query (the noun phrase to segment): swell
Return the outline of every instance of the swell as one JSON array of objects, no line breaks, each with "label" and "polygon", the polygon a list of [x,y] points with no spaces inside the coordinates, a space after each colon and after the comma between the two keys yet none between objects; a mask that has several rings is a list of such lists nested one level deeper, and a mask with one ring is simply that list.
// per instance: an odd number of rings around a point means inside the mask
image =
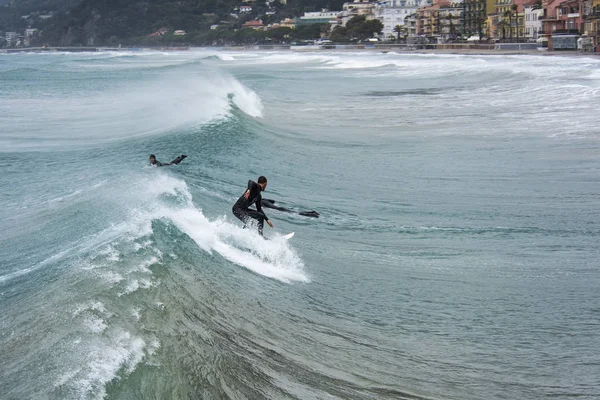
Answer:
[{"label": "swell", "polygon": [[232,77],[218,72],[210,72],[200,75],[186,70],[174,73],[160,74],[149,82],[139,82],[115,87],[111,90],[88,92],[83,88],[78,92],[65,94],[58,90],[50,96],[46,95],[33,100],[14,95],[0,104],[0,110],[9,116],[0,131],[0,141],[3,151],[51,150],[87,147],[135,138],[169,134],[183,130],[191,130],[208,123],[227,117],[232,112],[232,106],[252,117],[262,117],[263,105],[257,94]]},{"label": "swell", "polygon": [[[206,291],[193,293],[198,297],[194,307],[207,303],[201,322],[210,325],[235,324],[227,308],[214,304],[231,298],[235,286],[250,281],[259,286],[308,281],[302,261],[286,241],[276,236],[266,243],[262,238],[225,220],[208,220],[196,206],[185,182],[155,168],[113,182],[102,191],[92,190],[81,193],[87,200],[69,200],[72,211],[85,204],[109,222],[104,230],[86,236],[72,249],[63,251],[32,267],[25,266],[2,277],[2,284],[11,283],[4,302],[7,307],[1,318],[1,327],[11,327],[14,335],[0,335],[1,348],[10,349],[4,356],[3,364],[9,372],[1,383],[0,394],[24,393],[31,397],[70,398],[103,398],[111,388],[110,382],[121,381],[131,374],[135,379],[138,367],[159,362],[155,357],[163,346],[168,350],[179,343],[171,342],[170,328],[149,329],[168,309],[167,316],[190,315],[190,308],[179,303],[180,283],[171,279],[172,275],[184,277],[196,289],[202,286]],[[20,379],[27,370],[42,377],[35,382]],[[77,222],[64,220],[72,234],[77,232]],[[211,351],[209,347],[198,349],[199,353]],[[107,203],[103,208],[90,202]],[[42,347],[36,345],[42,341],[47,344]]]}]

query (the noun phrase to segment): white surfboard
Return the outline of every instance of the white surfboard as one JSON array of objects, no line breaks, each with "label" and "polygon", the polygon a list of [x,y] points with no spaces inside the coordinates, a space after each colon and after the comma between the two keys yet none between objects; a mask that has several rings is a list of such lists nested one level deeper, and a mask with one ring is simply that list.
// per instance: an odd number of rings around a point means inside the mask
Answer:
[{"label": "white surfboard", "polygon": [[283,238],[287,240],[291,239],[295,234],[295,232],[291,232],[291,233],[284,235]]}]

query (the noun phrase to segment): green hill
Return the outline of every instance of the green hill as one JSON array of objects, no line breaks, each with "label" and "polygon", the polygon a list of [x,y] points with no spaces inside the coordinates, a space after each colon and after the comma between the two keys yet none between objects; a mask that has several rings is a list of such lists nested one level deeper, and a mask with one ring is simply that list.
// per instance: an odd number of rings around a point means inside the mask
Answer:
[{"label": "green hill", "polygon": [[[16,0],[6,7],[0,7],[0,30],[21,29],[31,26],[41,29],[40,42],[48,45],[61,46],[95,46],[171,44],[207,44],[231,42],[256,42],[265,39],[259,32],[233,34],[246,21],[259,18],[266,24],[277,22],[284,18],[298,16],[305,12],[319,10],[323,8],[342,9],[343,0],[290,0],[285,5],[276,0],[267,5],[263,0],[250,3],[243,3],[239,0],[148,0],[144,1],[118,0]],[[41,21],[37,19],[24,20],[20,16],[37,12],[54,12],[53,18]],[[250,13],[237,13],[239,5],[248,4],[254,8]],[[149,37],[150,34],[162,28],[166,28],[170,33],[160,37]],[[172,34],[176,30],[184,30],[187,35],[177,36]],[[314,31],[304,35],[300,32],[298,37],[313,36]],[[212,25],[218,25],[220,29],[210,30]]]}]

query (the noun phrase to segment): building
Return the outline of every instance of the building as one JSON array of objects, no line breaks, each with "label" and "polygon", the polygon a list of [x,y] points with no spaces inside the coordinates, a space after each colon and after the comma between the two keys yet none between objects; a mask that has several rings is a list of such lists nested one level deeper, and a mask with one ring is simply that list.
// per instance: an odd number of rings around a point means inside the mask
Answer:
[{"label": "building", "polygon": [[168,29],[163,27],[157,31],[149,35],[149,37],[161,37],[168,33],[169,31]]},{"label": "building", "polygon": [[182,36],[186,35],[186,34],[185,30],[175,30],[173,34],[175,36]]},{"label": "building", "polygon": [[586,26],[586,30],[592,42],[592,46],[594,47],[596,52],[600,52],[600,0],[593,0],[591,4],[584,17]]},{"label": "building", "polygon": [[339,11],[328,11],[324,10],[320,12],[307,12],[302,16],[295,19],[295,26],[303,26],[315,24],[329,24],[336,25],[342,22],[337,17],[343,12]]},{"label": "building", "polygon": [[239,11],[242,13],[250,13],[252,11],[252,7],[251,6],[243,5],[239,7]]},{"label": "building", "polygon": [[364,0],[355,0],[354,2],[348,3],[343,3],[343,10],[339,17],[341,21],[341,26],[346,26],[348,21],[356,16],[365,16],[367,20],[377,19],[375,13],[376,13],[377,3],[372,1]]},{"label": "building", "polygon": [[397,34],[394,27],[399,26],[408,31],[407,17],[408,17],[412,14],[416,14],[418,9],[422,7],[426,7],[432,5],[432,0],[385,0],[377,3],[376,10],[376,17],[383,25],[382,33],[385,38],[392,37],[397,37]]},{"label": "building", "polygon": [[525,6],[532,6],[537,0],[498,0],[495,5],[495,10],[488,14],[487,32],[486,36],[490,38],[522,42],[525,37],[525,13],[524,15]]},{"label": "building", "polygon": [[542,23],[539,17],[543,16],[543,9],[535,7],[534,5],[525,5],[524,8],[525,30],[524,34],[527,39],[532,40],[537,40],[539,35],[542,30]]},{"label": "building", "polygon": [[287,28],[294,29],[296,25],[295,24],[295,19],[289,18],[285,18],[284,20],[280,21],[279,26],[279,27],[283,27]]},{"label": "building", "polygon": [[263,30],[266,28],[261,20],[250,20],[252,21],[248,21],[241,26],[244,28],[250,28],[256,30]]},{"label": "building", "polygon": [[421,8],[417,11],[416,26],[416,35],[429,38],[437,38],[442,41],[455,37],[460,33],[460,20],[462,12],[462,4],[458,3],[451,3],[447,0],[438,0],[433,5]]},{"label": "building", "polygon": [[11,46],[16,46],[19,40],[19,36],[17,32],[5,32],[5,35],[6,45],[10,47]]},{"label": "building", "polygon": [[32,28],[30,28],[25,30],[25,33],[23,37],[23,44],[26,46],[30,46],[32,42],[32,41],[35,37],[37,35],[38,29]]},{"label": "building", "polygon": [[462,20],[463,6],[462,1],[455,1],[451,2],[446,2],[446,4],[441,5],[438,11],[438,18],[440,21],[441,28],[439,33],[444,40],[453,39],[460,36],[462,31]]},{"label": "building", "polygon": [[408,37],[413,39],[416,35],[417,15],[416,11],[415,13],[411,14],[405,18],[405,25],[407,28]]},{"label": "building", "polygon": [[492,14],[496,12],[496,0],[464,0],[463,6],[462,29],[463,33],[481,38],[486,36],[489,37],[489,24],[487,22],[488,18],[488,14]]},{"label": "building", "polygon": [[438,11],[440,6],[439,3],[419,8],[417,12],[416,21],[416,36],[429,37],[437,36],[439,31],[439,26]]},{"label": "building", "polygon": [[[576,49],[576,43],[574,48],[572,43],[583,33],[584,27],[584,22],[585,4],[584,0],[543,0],[543,14],[541,17],[542,27],[542,31],[541,35],[548,41],[548,49],[552,50],[555,49]],[[554,46],[554,42],[557,42],[557,46]]]}]

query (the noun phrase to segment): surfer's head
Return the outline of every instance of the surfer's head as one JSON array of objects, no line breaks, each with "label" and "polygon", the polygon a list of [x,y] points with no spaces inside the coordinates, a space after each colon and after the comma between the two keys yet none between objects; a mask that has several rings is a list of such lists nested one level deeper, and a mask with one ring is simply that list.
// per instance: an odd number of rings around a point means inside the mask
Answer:
[{"label": "surfer's head", "polygon": [[150,164],[155,164],[156,162],[156,158],[154,154],[151,154],[149,157]]},{"label": "surfer's head", "polygon": [[267,185],[267,178],[264,176],[260,176],[258,179],[258,183],[262,190],[264,191],[266,189]]}]

